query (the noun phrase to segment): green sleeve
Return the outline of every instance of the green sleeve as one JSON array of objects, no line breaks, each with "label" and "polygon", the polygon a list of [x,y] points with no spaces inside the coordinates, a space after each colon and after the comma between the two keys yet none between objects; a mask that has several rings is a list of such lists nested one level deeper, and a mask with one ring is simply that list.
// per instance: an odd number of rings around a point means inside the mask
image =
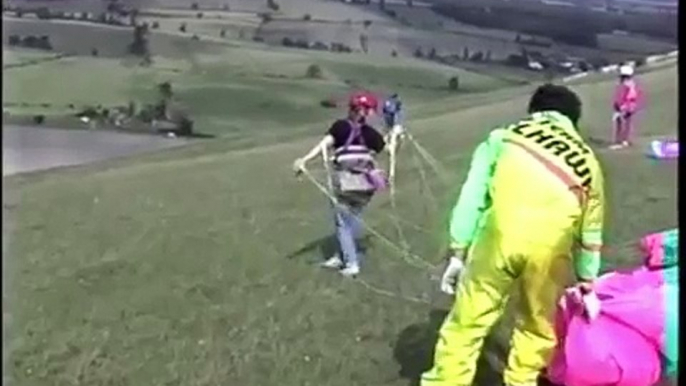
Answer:
[{"label": "green sleeve", "polygon": [[456,204],[452,210],[449,227],[451,248],[466,248],[471,244],[481,219],[483,213],[489,204],[488,190],[496,162],[501,150],[503,141],[503,130],[495,130],[489,135],[488,139],[480,144],[473,154],[467,178],[462,188]]},{"label": "green sleeve", "polygon": [[591,280],[595,279],[599,273],[601,265],[601,250],[603,246],[603,235],[605,207],[604,180],[599,165],[594,165],[592,172],[594,176],[592,185],[587,194],[587,198],[583,210],[581,225],[581,232],[580,236],[581,244],[579,249],[575,255],[574,263],[576,274],[578,279]]}]

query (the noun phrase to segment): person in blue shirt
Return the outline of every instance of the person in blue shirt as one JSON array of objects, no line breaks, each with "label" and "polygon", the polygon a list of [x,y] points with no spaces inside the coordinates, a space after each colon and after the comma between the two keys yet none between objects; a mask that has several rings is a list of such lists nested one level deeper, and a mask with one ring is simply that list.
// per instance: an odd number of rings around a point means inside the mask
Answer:
[{"label": "person in blue shirt", "polygon": [[383,111],[383,116],[385,125],[386,133],[391,134],[395,131],[402,132],[402,120],[403,116],[402,107],[402,103],[398,95],[399,94],[393,94],[384,102]]},{"label": "person in blue shirt", "polygon": [[404,132],[404,128],[402,124],[403,118],[402,103],[398,95],[399,94],[393,94],[385,101],[382,110],[385,128],[385,133],[384,138],[389,147],[390,158],[389,173],[389,179],[393,185],[395,175],[396,153],[402,139],[405,137]]}]

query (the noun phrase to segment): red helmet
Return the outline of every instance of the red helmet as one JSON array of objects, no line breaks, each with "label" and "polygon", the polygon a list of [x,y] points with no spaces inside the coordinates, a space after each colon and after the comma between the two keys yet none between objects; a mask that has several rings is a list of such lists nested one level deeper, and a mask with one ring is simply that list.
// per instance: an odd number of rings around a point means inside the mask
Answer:
[{"label": "red helmet", "polygon": [[360,92],[352,95],[349,100],[349,107],[352,109],[360,109],[376,111],[378,107],[378,101],[376,97],[370,93],[366,92]]}]

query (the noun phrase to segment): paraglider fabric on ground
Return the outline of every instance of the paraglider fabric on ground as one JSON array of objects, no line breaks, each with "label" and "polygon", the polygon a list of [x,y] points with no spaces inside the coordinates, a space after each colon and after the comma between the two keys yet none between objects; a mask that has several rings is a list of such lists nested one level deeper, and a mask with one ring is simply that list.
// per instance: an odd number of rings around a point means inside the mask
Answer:
[{"label": "paraglider fabric on ground", "polygon": [[558,337],[558,344],[549,369],[548,379],[557,384],[568,386],[647,386],[675,376],[678,366],[678,229],[646,235],[640,242],[645,258],[644,266],[629,272],[612,272],[599,277],[593,293],[599,301],[600,311],[595,318],[589,318],[585,311],[579,294],[569,290],[560,303],[556,318],[556,333]]},{"label": "paraglider fabric on ground", "polygon": [[649,151],[649,156],[658,159],[675,159],[679,157],[679,142],[676,140],[668,140],[664,141],[656,140],[651,142],[651,145]]}]

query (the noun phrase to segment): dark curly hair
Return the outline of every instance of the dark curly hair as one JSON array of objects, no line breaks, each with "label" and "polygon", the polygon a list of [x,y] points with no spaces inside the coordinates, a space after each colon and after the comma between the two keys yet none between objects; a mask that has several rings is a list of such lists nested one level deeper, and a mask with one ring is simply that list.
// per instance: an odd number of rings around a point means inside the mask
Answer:
[{"label": "dark curly hair", "polygon": [[564,86],[551,84],[546,84],[537,88],[529,101],[528,110],[529,113],[548,111],[556,111],[568,117],[572,122],[576,126],[581,116],[581,110],[582,104],[577,94],[572,91],[568,88]]}]

